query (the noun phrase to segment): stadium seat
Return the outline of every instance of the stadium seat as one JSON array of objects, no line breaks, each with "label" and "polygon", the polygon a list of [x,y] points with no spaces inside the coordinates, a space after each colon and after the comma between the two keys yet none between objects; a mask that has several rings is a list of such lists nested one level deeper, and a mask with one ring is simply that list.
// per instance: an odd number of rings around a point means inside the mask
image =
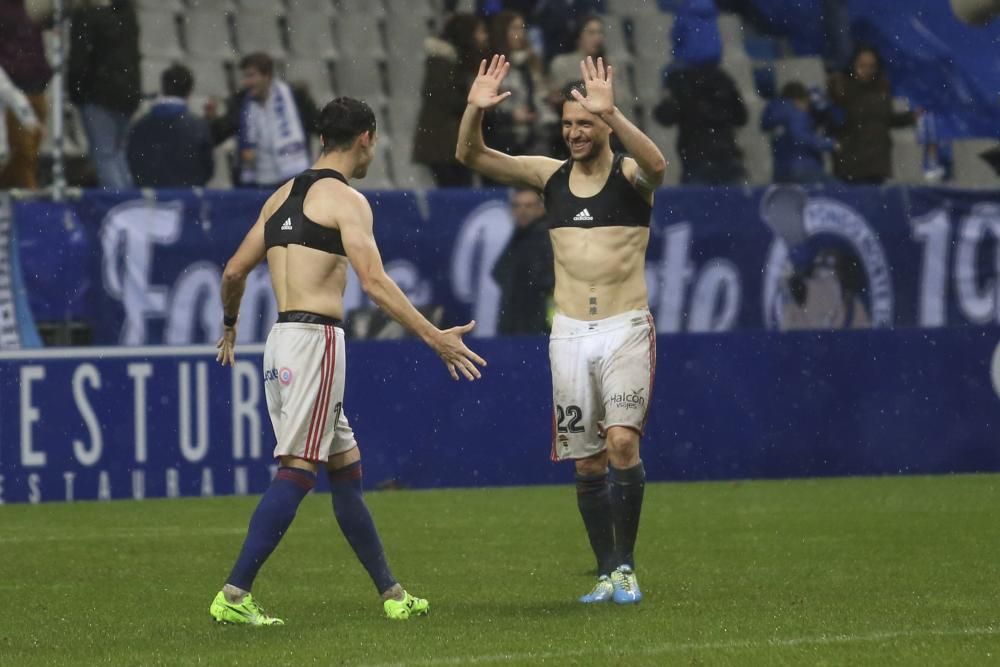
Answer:
[{"label": "stadium seat", "polygon": [[195,79],[194,84],[193,94],[198,96],[213,97],[224,99],[231,93],[231,87],[227,67],[231,66],[226,60],[212,58],[201,58],[197,59],[190,59],[184,63],[192,70]]},{"label": "stadium seat", "polygon": [[288,43],[290,51],[298,58],[302,59],[306,58],[329,59],[336,58],[339,53],[336,47],[334,24],[332,15],[314,13],[297,8],[287,14]]},{"label": "stadium seat", "polygon": [[731,13],[720,13],[718,21],[718,24],[723,44],[724,52],[735,51],[739,54],[746,55],[746,48],[744,40],[745,33],[742,20],[739,15]]},{"label": "stadium seat", "polygon": [[154,60],[147,57],[143,57],[140,62],[141,89],[143,96],[154,97],[160,93],[160,81],[162,72],[171,65],[171,61],[167,60]]},{"label": "stadium seat", "polygon": [[342,16],[351,15],[383,16],[386,11],[384,0],[334,0],[337,13]]},{"label": "stadium seat", "polygon": [[630,18],[628,24],[631,28],[633,46],[635,57],[653,60],[659,59],[664,63],[670,58],[672,51],[672,44],[670,34],[673,24],[673,14],[658,13],[654,16],[649,16]]},{"label": "stadium seat", "polygon": [[826,86],[826,73],[821,59],[817,57],[798,57],[780,59],[773,62],[777,88],[779,92],[783,86],[790,81],[797,80],[808,87],[817,86],[825,90]]},{"label": "stadium seat", "polygon": [[330,16],[335,13],[335,9],[332,0],[287,0],[287,13],[305,14],[316,18],[322,16]]},{"label": "stadium seat", "polygon": [[765,104],[763,100],[755,95],[744,96],[744,100],[748,113],[748,121],[746,125],[737,131],[737,142],[743,153],[743,162],[748,175],[749,182],[754,185],[771,183],[773,174],[773,155],[769,139],[760,129],[760,120]]},{"label": "stadium seat", "polygon": [[351,14],[340,13],[335,21],[337,44],[341,52],[341,58],[347,60],[362,59],[366,56],[384,57],[382,32],[383,28],[382,18],[374,14],[357,13]]},{"label": "stadium seat", "polygon": [[234,23],[238,46],[241,53],[264,52],[276,58],[282,58],[285,54],[285,49],[279,29],[278,16],[272,13],[265,13],[257,14],[246,12],[237,12],[234,17]]},{"label": "stadium seat", "polygon": [[316,103],[321,106],[333,98],[333,91],[330,62],[317,59],[301,59],[288,61],[286,66],[285,79],[290,83],[298,83],[305,84]]},{"label": "stadium seat", "polygon": [[893,143],[891,156],[892,178],[893,182],[912,184],[923,184],[922,157],[923,153],[921,145],[917,143],[914,128],[901,128],[892,131],[892,139]]},{"label": "stadium seat", "polygon": [[386,0],[386,14],[390,17],[398,17],[409,18],[411,21],[417,17],[426,18],[434,17],[439,15],[437,8],[435,8],[430,0]]},{"label": "stadium seat", "polygon": [[187,10],[183,0],[136,0],[135,5],[137,12],[141,13],[142,11],[151,10],[163,12],[168,11],[177,13]]},{"label": "stadium seat", "polygon": [[263,16],[270,14],[276,16],[285,13],[285,3],[281,0],[236,0],[240,13],[247,14],[253,14]]},{"label": "stadium seat", "polygon": [[176,59],[182,56],[178,28],[179,18],[177,13],[171,9],[140,8],[137,14],[140,38],[140,48],[143,56],[151,56],[161,59]]},{"label": "stadium seat", "polygon": [[220,189],[228,188],[232,186],[231,164],[235,157],[237,142],[235,138],[231,138],[219,145],[213,150],[214,166],[213,174],[206,186],[207,188]]},{"label": "stadium seat", "polygon": [[607,4],[607,14],[614,16],[643,17],[645,18],[663,14],[660,8],[657,0],[609,0]]},{"label": "stadium seat", "polygon": [[997,146],[997,141],[993,139],[962,139],[955,141],[953,145],[954,157],[954,184],[964,187],[981,187],[1000,188],[1000,177],[979,155],[985,151]]},{"label": "stadium seat", "polygon": [[637,101],[645,106],[655,106],[664,94],[663,77],[662,73],[667,61],[664,57],[655,58],[638,56],[632,62],[634,73],[634,88]]},{"label": "stadium seat", "polygon": [[371,56],[360,56],[352,58],[341,58],[333,62],[334,82],[334,87],[337,94],[363,99],[373,106],[377,105],[381,106],[385,102],[386,92],[383,82],[383,73],[384,63]]},{"label": "stadium seat", "polygon": [[226,9],[215,7],[206,7],[186,13],[183,23],[186,49],[191,55],[203,57],[230,58],[234,57],[237,53],[232,35],[231,12]]},{"label": "stadium seat", "polygon": [[668,163],[663,185],[678,185],[680,181],[681,166],[676,147],[677,141],[677,126],[665,127],[656,122],[652,117],[652,108],[645,105],[642,109],[642,115],[637,118],[637,123],[662,152]]}]

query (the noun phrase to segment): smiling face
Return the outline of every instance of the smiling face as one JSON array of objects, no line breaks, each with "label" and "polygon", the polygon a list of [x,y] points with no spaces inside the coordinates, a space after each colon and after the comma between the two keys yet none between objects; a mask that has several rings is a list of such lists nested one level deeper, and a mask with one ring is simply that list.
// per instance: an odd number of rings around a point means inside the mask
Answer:
[{"label": "smiling face", "polygon": [[573,160],[585,162],[595,158],[609,145],[610,127],[596,116],[588,111],[577,101],[565,101],[563,106],[562,117],[562,135]]}]

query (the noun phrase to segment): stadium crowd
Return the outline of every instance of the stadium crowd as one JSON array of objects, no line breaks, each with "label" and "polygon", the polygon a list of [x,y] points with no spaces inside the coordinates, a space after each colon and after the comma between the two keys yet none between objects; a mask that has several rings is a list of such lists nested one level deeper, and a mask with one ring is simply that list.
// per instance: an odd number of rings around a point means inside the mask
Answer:
[{"label": "stadium crowd", "polygon": [[[202,72],[182,51],[155,72],[144,61],[146,45],[163,37],[145,33],[141,16],[151,5],[143,0],[77,0],[69,2],[65,88],[87,146],[68,171],[72,185],[113,188],[206,186],[272,187],[307,167],[316,153],[315,108],[332,90],[311,90],[301,66],[273,55],[275,49],[243,38],[232,54],[228,80],[198,85]],[[766,66],[754,70],[754,94],[766,100],[766,107],[751,114],[746,86],[736,82],[724,54],[728,37],[720,29],[720,11],[740,13],[740,30],[754,30],[753,3],[740,0],[646,0],[663,26],[634,26],[630,38],[663,34],[632,47],[636,62],[654,62],[662,89],[650,91],[649,78],[633,83],[633,100],[656,99],[639,121],[674,128],[671,140],[681,183],[717,185],[751,183],[747,165],[754,162],[737,138],[743,128],[769,138],[774,182],[882,183],[892,177],[892,129],[918,123],[925,180],[936,183],[950,176],[949,149],[935,140],[934,118],[917,110],[899,109],[878,52],[850,42],[848,25],[830,25],[828,44],[823,45],[826,87],[786,77],[779,87]],[[504,52],[512,64],[509,102],[488,115],[484,130],[487,144],[511,154],[543,153],[565,158],[559,119],[563,87],[579,78],[579,61],[589,55],[625,65],[623,51],[609,49],[609,0],[484,0],[427,2],[433,34],[423,41],[423,73],[413,69],[419,100],[390,95],[389,106],[408,105],[416,112],[411,126],[393,119],[395,152],[406,151],[407,169],[426,169],[423,184],[396,177],[395,185],[469,186],[481,182],[455,160],[454,147],[468,86],[483,57]],[[37,0],[0,0],[0,103],[6,110],[6,139],[0,142],[0,188],[36,188],[46,181],[50,149],[43,148],[52,111],[52,63],[45,44],[53,23],[48,3]],[[363,11],[345,0],[317,0],[309,5],[328,4],[340,13]],[[175,0],[178,13],[213,3]],[[243,0],[226,7],[252,13],[258,4]],[[365,95],[337,82],[336,93]],[[301,38],[289,24],[286,39],[293,43]],[[827,20],[837,21],[845,12],[830,11]],[[339,58],[353,58],[344,45]]]}]

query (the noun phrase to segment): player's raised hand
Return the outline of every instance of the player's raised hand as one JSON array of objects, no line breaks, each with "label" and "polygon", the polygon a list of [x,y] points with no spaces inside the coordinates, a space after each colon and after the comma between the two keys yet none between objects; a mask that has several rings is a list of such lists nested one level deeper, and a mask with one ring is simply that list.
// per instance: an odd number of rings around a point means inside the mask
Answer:
[{"label": "player's raised hand", "polygon": [[581,72],[586,91],[586,97],[577,90],[573,90],[571,94],[586,110],[596,115],[610,113],[614,108],[613,79],[613,71],[610,65],[606,66],[600,56],[595,63],[592,57],[588,57],[580,63]]},{"label": "player's raised hand", "polygon": [[464,343],[461,337],[473,329],[475,325],[474,319],[465,325],[452,328],[442,331],[432,346],[444,362],[454,380],[459,380],[459,371],[469,381],[481,378],[481,374],[476,365],[486,366],[486,361],[472,351]]},{"label": "player's raised hand", "polygon": [[499,87],[510,69],[510,64],[503,55],[494,55],[488,65],[485,59],[481,61],[478,74],[471,86],[467,100],[469,104],[484,110],[495,106],[511,95],[510,91],[499,93]]},{"label": "player's raised hand", "polygon": [[224,327],[222,336],[217,343],[217,348],[219,351],[217,355],[217,361],[223,366],[233,366],[235,355],[236,333],[236,326],[231,327]]}]

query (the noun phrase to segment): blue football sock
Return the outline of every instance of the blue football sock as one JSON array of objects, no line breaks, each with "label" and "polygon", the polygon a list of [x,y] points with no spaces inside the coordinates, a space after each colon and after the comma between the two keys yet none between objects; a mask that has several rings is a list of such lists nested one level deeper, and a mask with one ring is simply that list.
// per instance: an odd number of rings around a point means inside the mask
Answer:
[{"label": "blue football sock", "polygon": [[257,573],[281,540],[294,518],[298,507],[302,500],[315,485],[316,475],[308,470],[289,467],[281,467],[260,500],[250,522],[247,534],[241,552],[226,583],[250,592]]},{"label": "blue football sock", "polygon": [[644,493],[645,475],[644,467],[641,461],[635,466],[623,470],[610,466],[610,477],[611,505],[616,537],[616,545],[620,562],[635,569],[634,553]]},{"label": "blue football sock", "polygon": [[384,593],[398,583],[392,574],[387,563],[382,545],[370,513],[363,499],[361,462],[358,461],[340,469],[328,471],[328,477],[330,481],[334,515],[346,539],[369,574],[379,593]]},{"label": "blue football sock", "polygon": [[577,473],[576,480],[578,507],[584,522],[588,537],[596,558],[599,575],[609,575],[617,565],[614,561],[615,541],[607,472],[588,476]]}]

